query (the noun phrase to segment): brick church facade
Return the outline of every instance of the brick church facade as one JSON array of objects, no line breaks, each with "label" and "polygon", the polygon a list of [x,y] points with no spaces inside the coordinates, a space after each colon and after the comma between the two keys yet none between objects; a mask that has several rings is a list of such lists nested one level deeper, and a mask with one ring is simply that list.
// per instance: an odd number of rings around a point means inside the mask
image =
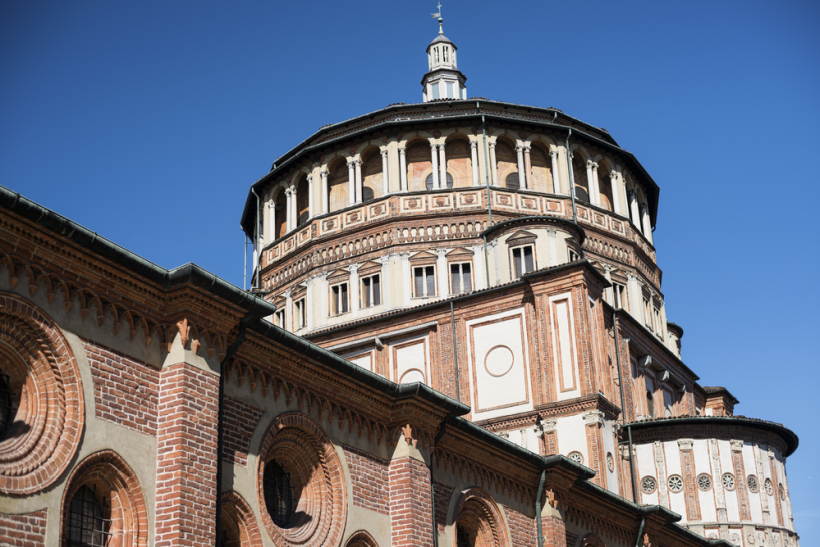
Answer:
[{"label": "brick church facade", "polygon": [[191,263],[168,271],[9,190],[0,193],[0,545],[225,546],[319,545],[342,546],[569,546],[798,545],[784,461],[797,448],[797,436],[780,424],[734,415],[735,397],[724,387],[703,386],[681,358],[682,328],[668,321],[652,237],[660,190],[644,168],[606,132],[556,110],[468,98],[454,43],[441,30],[427,48],[428,70],[422,81],[424,103],[396,105],[322,129],[277,160],[268,174],[251,186],[241,223],[254,247],[252,291],[241,290]]}]

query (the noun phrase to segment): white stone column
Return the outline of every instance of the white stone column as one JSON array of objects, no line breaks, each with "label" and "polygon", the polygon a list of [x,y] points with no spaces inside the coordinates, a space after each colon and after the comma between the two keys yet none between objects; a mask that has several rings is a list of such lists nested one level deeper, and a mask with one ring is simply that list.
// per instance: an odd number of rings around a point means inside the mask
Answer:
[{"label": "white stone column", "polygon": [[432,170],[432,189],[439,189],[439,172],[438,149],[437,145],[434,141],[434,139],[430,139],[431,154]]},{"label": "white stone column", "polygon": [[351,264],[348,268],[350,273],[349,282],[350,306],[350,310],[354,312],[360,310],[360,286],[358,270],[358,264]]},{"label": "white stone column", "polygon": [[354,166],[355,182],[354,186],[355,192],[355,199],[353,203],[361,203],[362,199],[363,191],[363,185],[361,168],[362,166],[362,161],[359,155],[356,155],[354,161]]},{"label": "white stone column", "polygon": [[321,187],[322,197],[321,201],[322,205],[322,213],[329,213],[329,185],[328,181],[329,171],[327,165],[322,165],[320,169]]},{"label": "white stone column", "polygon": [[439,164],[440,171],[439,180],[439,188],[447,188],[447,164],[445,152],[445,144],[443,143],[438,144],[440,157]]},{"label": "white stone column", "polygon": [[475,284],[474,289],[479,290],[484,289],[488,287],[487,276],[486,277],[487,269],[485,262],[485,255],[483,245],[477,245],[472,248],[474,260],[473,259],[474,277]]},{"label": "white stone column", "polygon": [[523,141],[524,167],[524,175],[522,183],[522,187],[528,189],[531,187],[530,182],[530,177],[532,172],[531,157],[531,143],[528,141]]},{"label": "white stone column", "polygon": [[624,210],[624,196],[622,196],[623,188],[623,181],[619,172],[612,170],[610,174],[610,177],[612,185],[613,209],[616,214],[623,214]]},{"label": "white stone column", "polygon": [[381,146],[380,149],[382,160],[382,183],[383,195],[387,195],[389,192],[389,171],[388,150],[388,146]]},{"label": "white stone column", "polygon": [[634,192],[629,196],[630,217],[633,224],[640,231],[640,219],[638,203],[637,198]]},{"label": "white stone column", "polygon": [[553,193],[557,194],[561,194],[561,174],[560,165],[558,157],[558,150],[553,147],[550,148],[551,170],[553,188]]},{"label": "white stone column", "polygon": [[436,271],[437,293],[437,297],[445,297],[449,295],[449,272],[446,257],[447,249],[437,248],[435,251],[437,255],[436,264]]},{"label": "white stone column", "polygon": [[400,143],[398,148],[399,156],[399,163],[400,185],[400,191],[405,192],[408,190],[407,175],[406,152],[406,146],[404,143]]},{"label": "white stone column", "polygon": [[473,138],[470,139],[471,156],[472,180],[472,186],[479,186],[479,177],[478,154],[478,141]]},{"label": "white stone column", "polygon": [[643,233],[647,240],[651,243],[653,242],[652,233],[651,219],[647,207],[643,207],[642,216]]},{"label": "white stone column", "polygon": [[644,310],[641,285],[635,276],[629,275],[627,279],[627,300],[629,304],[629,313],[642,324],[644,323]]},{"label": "white stone column", "polygon": [[489,153],[490,159],[489,157],[490,164],[489,169],[491,176],[491,186],[497,186],[497,182],[498,176],[497,169],[496,154],[495,152],[496,138],[491,136],[488,140]]},{"label": "white stone column", "polygon": [[272,199],[268,199],[265,203],[265,206],[263,210],[263,215],[265,216],[263,224],[263,229],[265,233],[264,237],[264,241],[267,242],[273,241],[276,237],[275,230],[275,205]]},{"label": "white stone column", "polygon": [[308,188],[308,218],[314,217],[316,213],[314,207],[314,198],[315,186],[314,182],[316,178],[313,171],[307,174]]},{"label": "white stone column", "polygon": [[599,184],[597,175],[598,163],[588,160],[587,163],[587,171],[588,189],[590,196],[590,203],[596,206],[600,206],[600,197]]},{"label": "white stone column", "polygon": [[519,184],[519,188],[526,188],[524,163],[523,150],[523,143],[517,140],[516,145],[517,167]]},{"label": "white stone column", "polygon": [[402,253],[399,255],[400,259],[402,281],[403,281],[402,285],[404,289],[403,300],[403,304],[405,307],[410,305],[413,297],[413,286],[412,269],[409,260],[409,253]]},{"label": "white stone column", "polygon": [[290,288],[284,292],[285,300],[285,310],[284,316],[285,316],[282,328],[288,331],[294,331],[293,318],[293,303],[292,294]]},{"label": "white stone column", "polygon": [[294,191],[292,187],[289,187],[285,189],[286,202],[285,206],[286,222],[286,231],[289,232],[295,228],[295,224],[292,211],[293,209],[294,195]]},{"label": "white stone column", "polygon": [[347,157],[348,177],[348,205],[352,205],[356,203],[355,196],[356,198],[356,185],[355,162],[355,157]]}]

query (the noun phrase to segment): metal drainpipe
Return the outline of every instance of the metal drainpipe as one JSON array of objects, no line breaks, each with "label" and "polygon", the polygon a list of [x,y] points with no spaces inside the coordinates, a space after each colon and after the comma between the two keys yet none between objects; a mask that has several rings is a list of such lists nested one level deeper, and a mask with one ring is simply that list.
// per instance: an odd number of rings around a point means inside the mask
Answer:
[{"label": "metal drainpipe", "polygon": [[573,222],[577,224],[577,215],[574,184],[574,176],[571,156],[572,156],[569,143],[572,132],[572,128],[569,128],[566,140],[566,154],[568,170],[570,189],[571,202],[572,206]]},{"label": "metal drainpipe", "polygon": [[543,527],[541,519],[541,514],[542,510],[541,503],[545,487],[545,483],[546,469],[542,469],[540,476],[536,494],[535,507],[535,515],[537,531],[537,547],[543,547],[544,545]]},{"label": "metal drainpipe", "polygon": [[259,226],[260,204],[260,199],[254,188],[251,186],[251,191],[256,199],[256,217],[254,220],[254,238],[253,245],[256,252],[253,275],[251,281],[252,288],[254,288],[254,283],[259,283],[256,278],[257,270],[261,261],[261,246],[259,243],[259,237],[258,230]]},{"label": "metal drainpipe", "polygon": [[456,337],[457,331],[455,324],[454,305],[452,298],[450,301],[450,309],[451,331],[453,350],[453,355],[455,378],[455,384],[456,400],[461,401],[460,392],[460,373],[458,363],[458,346]]},{"label": "metal drainpipe", "polygon": [[642,547],[641,545],[641,541],[645,527],[645,518],[646,517],[642,516],[636,539],[635,546],[636,547]]},{"label": "metal drainpipe", "polygon": [[435,491],[434,470],[434,459],[438,443],[445,433],[445,429],[446,421],[449,416],[446,416],[441,422],[437,432],[433,440],[430,456],[430,462],[429,467],[431,487],[431,516],[433,540],[434,547],[438,547],[439,544],[436,517]]},{"label": "metal drainpipe", "polygon": [[243,290],[247,290],[247,235],[243,232],[243,287],[242,285]]},{"label": "metal drainpipe", "polygon": [[222,506],[221,500],[222,464],[221,456],[223,451],[224,423],[223,417],[224,413],[225,370],[234,357],[245,338],[246,327],[251,321],[255,321],[264,316],[261,312],[253,311],[248,313],[240,320],[236,337],[228,347],[225,355],[220,364],[220,371],[218,387],[217,443],[217,452],[216,459],[217,463],[216,478],[215,522],[215,545],[218,545],[219,540],[222,530],[221,516]]},{"label": "metal drainpipe", "polygon": [[[626,408],[625,405],[625,396],[621,368],[620,348],[619,339],[619,323],[616,310],[612,311],[615,348],[616,364],[618,374],[618,378],[621,406],[621,418],[624,423],[626,422],[625,415]],[[631,434],[631,426],[627,426],[629,458],[630,464],[630,475],[633,501],[637,503],[637,494],[636,481],[633,457],[633,448]]]}]

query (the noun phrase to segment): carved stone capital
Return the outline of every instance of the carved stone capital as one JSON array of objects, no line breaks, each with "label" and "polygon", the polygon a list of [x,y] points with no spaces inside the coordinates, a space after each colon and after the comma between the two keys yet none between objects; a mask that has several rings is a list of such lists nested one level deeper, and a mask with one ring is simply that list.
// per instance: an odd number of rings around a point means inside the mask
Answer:
[{"label": "carved stone capital", "polygon": [[588,412],[583,415],[583,420],[586,425],[602,425],[604,421],[604,413],[598,410],[593,410]]},{"label": "carved stone capital", "polygon": [[679,449],[683,451],[689,451],[693,450],[693,439],[680,439],[676,442],[678,442]]},{"label": "carved stone capital", "polygon": [[731,439],[730,444],[732,451],[737,452],[741,452],[744,444],[742,440]]}]

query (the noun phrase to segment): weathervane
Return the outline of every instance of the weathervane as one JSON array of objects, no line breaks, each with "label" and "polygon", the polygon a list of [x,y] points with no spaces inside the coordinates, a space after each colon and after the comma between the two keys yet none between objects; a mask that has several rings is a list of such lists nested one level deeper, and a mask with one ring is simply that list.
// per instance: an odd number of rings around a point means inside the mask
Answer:
[{"label": "weathervane", "polygon": [[443,34],[443,23],[442,10],[442,6],[441,2],[438,2],[436,8],[437,6],[437,12],[433,13],[432,17],[438,21],[439,27],[439,34]]}]

